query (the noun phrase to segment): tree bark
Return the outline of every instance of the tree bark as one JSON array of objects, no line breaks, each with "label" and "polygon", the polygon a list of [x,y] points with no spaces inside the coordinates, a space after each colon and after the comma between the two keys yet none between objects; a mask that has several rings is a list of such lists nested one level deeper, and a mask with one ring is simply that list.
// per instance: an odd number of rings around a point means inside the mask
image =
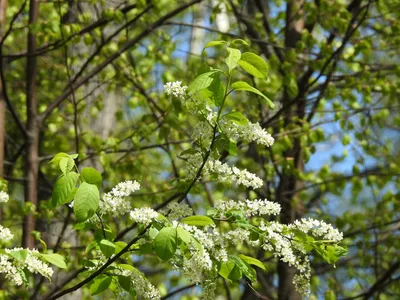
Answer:
[{"label": "tree bark", "polygon": [[[304,0],[291,0],[287,2],[286,13],[285,42],[286,49],[294,48],[301,36],[301,32],[304,27],[304,23],[302,7],[304,4]],[[293,203],[293,195],[286,193],[289,191],[295,190],[299,183],[296,179],[295,175],[283,173],[277,192],[276,196],[282,208],[280,217],[282,223],[287,224],[292,223],[296,218],[296,207]],[[287,265],[287,264],[279,261],[277,269],[279,278],[278,295],[278,300],[300,300],[301,296],[296,290],[292,282],[293,278],[296,273],[296,269]],[[293,116],[296,116],[300,119],[304,118],[305,110],[305,98],[300,96],[296,106],[285,111],[284,117],[285,127],[292,122]],[[294,160],[294,167],[301,172],[303,169],[303,164],[301,158],[301,148],[299,138],[295,138],[293,142],[293,148],[285,153],[285,158]],[[290,105],[292,100],[285,88],[283,100],[283,105]],[[300,72],[298,65],[295,71]],[[299,87],[299,93],[301,93],[301,87]]]},{"label": "tree bark", "polygon": [[[6,107],[5,100],[3,92],[2,82],[0,80],[0,178],[4,177],[3,176],[4,164],[5,138],[6,131],[5,128],[5,111]],[[5,16],[7,5],[7,0],[0,0],[0,41],[2,41],[4,32]],[[2,61],[0,61],[0,68],[4,67],[3,66]],[[0,55],[2,51],[0,48]]]},{"label": "tree bark", "polygon": [[[39,123],[37,117],[38,113],[37,109],[36,86],[37,62],[37,58],[35,54],[37,46],[36,35],[32,30],[31,25],[29,28],[27,42],[28,51],[26,73],[26,95],[27,117],[26,129],[28,134],[25,161],[25,177],[26,181],[25,188],[25,203],[32,203],[37,209],[38,201],[37,189],[38,185],[39,163]],[[30,213],[24,217],[22,243],[23,247],[34,248],[35,244],[35,241],[31,233],[35,230],[35,219],[34,214]],[[31,0],[29,10],[29,25],[36,23],[38,18],[39,0]]]}]

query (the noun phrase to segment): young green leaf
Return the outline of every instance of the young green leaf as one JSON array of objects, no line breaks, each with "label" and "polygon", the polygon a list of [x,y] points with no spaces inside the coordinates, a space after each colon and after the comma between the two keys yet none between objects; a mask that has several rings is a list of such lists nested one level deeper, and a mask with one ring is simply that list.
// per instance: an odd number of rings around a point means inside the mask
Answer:
[{"label": "young green leaf", "polygon": [[232,255],[231,257],[230,255],[230,260],[232,261],[238,266],[244,276],[245,275],[251,282],[255,282],[257,281],[256,276],[256,271],[247,263],[240,258],[240,257]]},{"label": "young green leaf", "polygon": [[248,119],[240,112],[231,112],[229,113],[224,115],[223,118],[225,118],[237,124],[238,125],[244,125],[248,124]]},{"label": "young green leaf", "polygon": [[223,278],[227,279],[232,282],[232,281],[236,281],[240,279],[242,277],[242,273],[239,267],[232,261],[230,260],[226,262],[222,262],[219,271],[219,276],[220,274]]},{"label": "young green leaf", "polygon": [[60,159],[59,165],[60,169],[64,175],[65,175],[72,170],[75,164],[73,159],[70,157],[65,157]]},{"label": "young green leaf", "polygon": [[238,62],[239,65],[248,73],[252,75],[257,78],[262,78],[266,79],[268,75],[268,68],[269,70],[267,63],[259,56],[251,52],[247,52],[242,54],[241,58]]},{"label": "young green leaf", "polygon": [[192,237],[190,233],[186,230],[184,228],[178,227],[177,228],[177,232],[178,236],[184,243],[188,245],[192,239]]},{"label": "young green leaf", "polygon": [[23,262],[24,262],[28,255],[28,250],[24,249],[20,249],[22,250],[14,250],[10,251],[10,255],[18,261]]},{"label": "young green leaf", "polygon": [[248,46],[250,45],[244,40],[242,39],[235,39],[230,43],[233,44],[242,44]]},{"label": "young green leaf", "polygon": [[204,46],[203,51],[207,48],[212,47],[223,45],[229,44],[225,41],[211,41],[209,42]]},{"label": "young green leaf", "polygon": [[98,208],[100,199],[99,191],[96,185],[91,184],[83,182],[78,189],[75,195],[74,204],[74,210],[76,217],[78,221],[85,221],[94,215]]},{"label": "young green leaf", "polygon": [[241,254],[238,256],[245,262],[250,265],[254,265],[264,270],[266,270],[266,269],[263,263],[259,260],[255,258]]},{"label": "young green leaf", "polygon": [[91,286],[90,287],[90,292],[92,296],[93,296],[102,292],[106,290],[110,285],[112,281],[112,277],[110,277],[106,275],[99,275],[93,282]]},{"label": "young green leaf", "polygon": [[102,253],[103,253],[105,257],[109,258],[110,257],[114,254],[116,247],[114,243],[105,239],[102,239],[99,244],[100,249]]},{"label": "young green leaf", "polygon": [[227,65],[230,73],[234,68],[236,68],[237,67],[239,59],[241,58],[241,54],[240,50],[233,48],[227,47],[228,55],[226,59],[225,58],[225,62]]},{"label": "young green leaf", "polygon": [[212,219],[206,216],[190,216],[181,220],[181,222],[192,226],[198,226],[202,227],[210,225],[215,225],[215,224]]},{"label": "young green leaf", "polygon": [[154,241],[154,248],[156,253],[158,257],[164,261],[165,261],[171,258],[174,254],[176,250],[177,246],[177,232],[176,228],[168,227],[164,227],[166,228],[161,229]]},{"label": "young green leaf", "polygon": [[62,269],[67,269],[67,265],[66,265],[64,257],[61,256],[61,255],[54,253],[50,253],[52,254],[40,254],[41,257],[48,262]]},{"label": "young green leaf", "polygon": [[100,173],[95,169],[90,167],[85,167],[87,168],[83,168],[81,172],[81,177],[83,181],[95,185],[100,189],[102,184],[102,177]]},{"label": "young green leaf", "polygon": [[213,75],[218,72],[222,72],[219,70],[213,70],[208,72],[207,72],[200,75],[190,84],[188,88],[188,92],[193,95],[200,91],[209,87],[212,83],[214,79]]},{"label": "young green leaf", "polygon": [[257,89],[251,86],[247,83],[243,81],[239,81],[234,83],[230,86],[235,90],[238,91],[246,91],[254,93],[262,97],[265,101],[270,107],[271,109],[275,108],[275,104],[267,97]]},{"label": "young green leaf", "polygon": [[70,158],[70,154],[69,156],[67,153],[59,152],[61,153],[56,154],[50,162],[51,163],[55,166],[59,166],[59,162],[60,164],[61,159],[66,158]]},{"label": "young green leaf", "polygon": [[79,174],[75,172],[70,172],[65,175],[61,175],[57,180],[54,186],[54,187],[50,204],[52,208],[55,208],[68,202],[72,200],[71,199],[70,194],[73,193],[74,189],[75,189],[76,183],[79,177]]}]

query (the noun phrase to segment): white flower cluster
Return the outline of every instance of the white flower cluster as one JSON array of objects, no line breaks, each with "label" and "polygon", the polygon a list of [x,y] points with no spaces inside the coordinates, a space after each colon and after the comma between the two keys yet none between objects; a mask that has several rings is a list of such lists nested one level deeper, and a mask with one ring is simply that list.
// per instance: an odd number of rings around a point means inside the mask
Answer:
[{"label": "white flower cluster", "polygon": [[241,139],[247,142],[255,142],[258,144],[264,145],[268,147],[272,146],[275,140],[266,130],[261,127],[259,123],[252,123],[248,122],[248,124],[244,125],[238,125],[232,122],[224,122],[223,125],[224,132],[228,135],[229,138],[236,140]]},{"label": "white flower cluster", "polygon": [[283,225],[276,222],[271,222],[267,224],[263,222],[260,224],[259,228],[266,233],[265,238],[265,244],[262,246],[264,250],[273,252],[273,255],[280,258],[280,260],[286,263],[290,266],[294,266],[300,273],[295,276],[293,282],[297,290],[304,295],[308,295],[310,292],[309,282],[311,277],[311,269],[309,260],[304,246],[300,243],[292,242],[295,238],[293,231],[295,229],[299,230],[305,233],[326,241],[337,243],[343,239],[343,233],[340,232],[327,223],[309,218],[307,219],[296,220],[293,224],[287,225]]},{"label": "white flower cluster", "polygon": [[[29,270],[32,273],[36,274],[38,273],[50,279],[53,274],[53,269],[46,263],[39,259],[38,254],[39,252],[35,249],[30,250],[26,249],[29,252],[24,262],[14,260],[11,256],[0,254],[0,273],[5,274],[6,279],[11,280],[14,284],[18,286],[23,284],[23,278],[21,275],[21,270],[25,268]],[[17,251],[24,250],[23,248],[15,248],[11,249],[4,249],[5,253],[9,254],[13,251]]]},{"label": "white flower cluster", "polygon": [[5,274],[5,278],[9,280],[15,284],[17,286],[21,285],[23,284],[23,280],[21,275],[17,268],[14,266],[12,258],[6,255],[0,254],[0,273],[1,273]]},{"label": "white flower cluster", "polygon": [[196,124],[193,130],[192,137],[193,138],[204,148],[208,148],[210,146],[213,136],[213,130],[209,123],[205,121],[201,121],[197,123]]},{"label": "white flower cluster", "polygon": [[52,276],[54,271],[53,270],[49,265],[38,258],[35,254],[36,254],[40,253],[36,250],[34,248],[33,250],[29,250],[28,256],[27,257],[24,263],[25,263],[26,268],[31,272],[35,274],[39,273],[40,274],[48,278],[52,278],[50,277]]},{"label": "white flower cluster", "polygon": [[337,229],[332,227],[333,226],[322,221],[317,220],[309,218],[305,219],[296,220],[293,224],[289,225],[290,228],[296,228],[307,234],[309,232],[315,237],[321,238],[325,240],[329,240],[335,242],[340,242],[343,238],[343,233]]},{"label": "white flower cluster", "polygon": [[[243,185],[247,187],[259,188],[263,186],[263,182],[261,178],[245,169],[241,170],[235,166],[231,166],[218,160],[208,159],[203,169],[203,176],[212,175],[216,175],[218,181],[232,182]],[[203,162],[203,158],[200,153],[196,153],[187,156],[188,172],[189,172],[188,177],[190,178],[194,178]]]},{"label": "white flower cluster", "polygon": [[0,225],[0,243],[5,243],[13,239],[14,236],[13,235],[9,229],[4,227]]},{"label": "white flower cluster", "polygon": [[100,201],[99,210],[101,214],[110,213],[119,214],[117,215],[122,215],[131,210],[131,204],[126,198],[136,191],[140,189],[140,184],[136,181],[132,181],[128,181],[122,182],[116,186],[108,193],[104,194],[102,201]]},{"label": "white flower cluster", "polygon": [[209,254],[207,250],[200,249],[195,245],[191,245],[189,249],[190,249],[190,257],[183,256],[183,264],[182,269],[184,277],[189,279],[192,283],[198,283],[202,281],[204,276],[205,272],[211,271],[213,264]]},{"label": "white flower cluster", "polygon": [[158,218],[158,213],[154,210],[150,208],[145,207],[143,208],[136,208],[130,212],[130,217],[133,221],[138,223],[143,224],[146,226],[150,224],[153,220]]},{"label": "white flower cluster", "polygon": [[170,221],[178,220],[183,218],[189,216],[193,215],[193,211],[191,207],[188,205],[184,203],[171,202],[163,209],[159,211],[162,215],[166,216]]},{"label": "white flower cluster", "polygon": [[134,270],[131,274],[131,278],[134,288],[138,294],[143,296],[144,299],[161,299],[161,297],[160,293],[143,275],[139,272]]},{"label": "white flower cluster", "polygon": [[216,203],[215,208],[223,212],[227,212],[233,210],[242,210],[247,217],[255,216],[272,215],[277,215],[280,213],[281,207],[278,203],[275,203],[267,200],[255,199],[257,200],[236,201],[232,200],[224,201],[220,201]]},{"label": "white flower cluster", "polygon": [[182,82],[180,81],[176,81],[174,82],[167,82],[164,86],[164,90],[167,95],[172,95],[178,98],[183,99],[185,99],[184,98],[186,94],[187,86],[182,86]]},{"label": "white flower cluster", "polygon": [[254,189],[262,187],[263,183],[262,179],[254,174],[249,172],[245,169],[246,170],[241,170],[234,166],[229,166],[229,165],[218,160],[211,160],[210,158],[207,162],[205,169],[206,172],[217,175],[218,176],[218,180],[223,181],[230,181],[238,183],[236,184],[241,184],[247,187],[253,187]]},{"label": "white flower cluster", "polygon": [[8,202],[9,198],[9,196],[6,192],[2,191],[0,191],[0,203],[3,203]]},{"label": "white flower cluster", "polygon": [[228,231],[223,235],[225,239],[230,241],[232,245],[233,244],[236,245],[241,243],[244,242],[248,242],[249,240],[250,232],[242,228],[236,228],[236,229]]}]

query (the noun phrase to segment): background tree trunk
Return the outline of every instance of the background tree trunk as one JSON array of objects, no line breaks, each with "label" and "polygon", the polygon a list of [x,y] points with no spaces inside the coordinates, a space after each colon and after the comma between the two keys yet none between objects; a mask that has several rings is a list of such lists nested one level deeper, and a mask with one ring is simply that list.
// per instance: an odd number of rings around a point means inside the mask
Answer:
[{"label": "background tree trunk", "polygon": [[[28,133],[25,160],[25,177],[26,183],[24,187],[25,191],[25,203],[30,203],[37,207],[38,203],[38,198],[37,189],[38,185],[39,165],[39,124],[37,118],[37,103],[36,86],[37,64],[37,57],[35,56],[36,48],[36,33],[34,33],[31,26],[28,29],[28,36],[27,40],[28,52],[26,72],[26,92],[27,114],[27,119],[26,128]],[[34,248],[35,246],[35,241],[31,233],[31,232],[35,230],[35,216],[30,212],[24,219],[22,242],[23,247]],[[31,0],[29,10],[29,25],[36,23],[38,18],[39,0]]]}]

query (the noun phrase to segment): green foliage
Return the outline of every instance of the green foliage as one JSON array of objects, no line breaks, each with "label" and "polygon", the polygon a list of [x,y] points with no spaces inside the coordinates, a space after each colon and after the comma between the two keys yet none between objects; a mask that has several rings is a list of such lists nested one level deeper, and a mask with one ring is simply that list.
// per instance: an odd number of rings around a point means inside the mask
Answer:
[{"label": "green foliage", "polygon": [[236,91],[245,91],[249,92],[254,93],[262,97],[272,110],[275,106],[274,103],[267,97],[257,89],[251,86],[247,83],[243,81],[238,81],[233,83],[232,83],[231,87]]},{"label": "green foliage", "polygon": [[74,212],[78,221],[85,221],[92,217],[98,209],[99,205],[100,198],[99,191],[96,185],[91,184],[83,182],[79,187],[75,194],[74,199]]},{"label": "green foliage", "polygon": [[181,222],[186,224],[194,226],[198,226],[202,227],[207,226],[214,225],[214,223],[212,219],[206,216],[190,216],[181,220]]},{"label": "green foliage", "polygon": [[177,232],[176,228],[168,227],[164,227],[166,228],[161,229],[154,241],[154,248],[155,252],[160,259],[165,261],[171,258],[174,254],[177,248]]},{"label": "green foliage", "polygon": [[268,78],[268,71],[269,69],[267,63],[259,56],[251,52],[247,52],[242,54],[240,59],[238,63],[245,71],[257,78],[261,78],[266,79]]}]

